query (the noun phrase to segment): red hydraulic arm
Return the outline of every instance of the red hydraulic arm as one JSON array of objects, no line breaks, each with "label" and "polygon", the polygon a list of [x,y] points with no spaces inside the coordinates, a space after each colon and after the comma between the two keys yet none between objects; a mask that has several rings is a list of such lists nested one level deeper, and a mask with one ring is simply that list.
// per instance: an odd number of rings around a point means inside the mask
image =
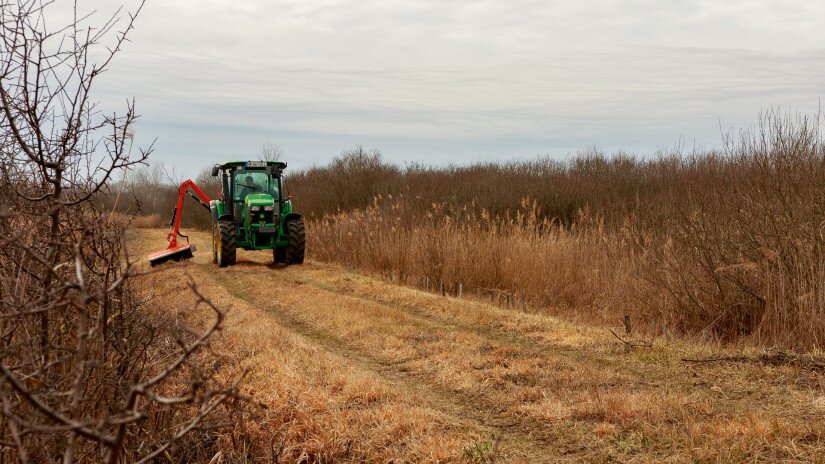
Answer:
[{"label": "red hydraulic arm", "polygon": [[[179,194],[176,206],[173,212],[173,217],[170,224],[171,229],[167,237],[169,244],[168,249],[172,249],[178,247],[177,240],[178,236],[184,236],[180,234],[179,229],[183,206],[184,194],[188,194],[208,210],[210,199],[190,178],[181,184],[179,188]],[[193,195],[192,191],[196,192]]]},{"label": "red hydraulic arm", "polygon": [[[191,258],[193,255],[194,247],[188,243],[188,237],[180,233],[179,229],[183,206],[184,194],[188,194],[191,196],[203,206],[208,209],[210,200],[208,196],[191,180],[187,180],[180,185],[179,194],[177,202],[170,225],[171,229],[167,236],[167,239],[169,243],[168,247],[164,250],[153,253],[148,256],[149,262],[153,266],[169,260],[178,261]],[[178,245],[177,238],[179,236],[187,238],[187,243],[182,245]]]}]

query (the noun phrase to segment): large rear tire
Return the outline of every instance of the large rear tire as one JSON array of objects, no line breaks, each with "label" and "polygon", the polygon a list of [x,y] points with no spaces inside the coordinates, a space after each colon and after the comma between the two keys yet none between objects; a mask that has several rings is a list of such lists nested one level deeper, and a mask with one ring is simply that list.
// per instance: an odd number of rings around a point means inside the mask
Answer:
[{"label": "large rear tire", "polygon": [[223,220],[218,222],[219,242],[217,250],[217,260],[219,267],[224,267],[236,264],[236,246],[237,242],[236,231],[237,231],[235,223],[232,221]]},{"label": "large rear tire", "polygon": [[286,248],[285,258],[286,265],[301,264],[304,262],[305,250],[305,228],[303,219],[299,218],[297,219],[293,219],[286,223],[286,227],[288,235],[288,245]]}]

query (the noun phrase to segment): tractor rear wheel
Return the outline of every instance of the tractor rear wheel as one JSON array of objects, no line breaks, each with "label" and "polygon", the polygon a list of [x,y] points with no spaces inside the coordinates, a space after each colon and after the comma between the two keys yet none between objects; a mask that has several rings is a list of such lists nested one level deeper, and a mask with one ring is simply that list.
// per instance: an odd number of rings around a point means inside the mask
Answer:
[{"label": "tractor rear wheel", "polygon": [[288,245],[286,248],[285,259],[286,265],[296,264],[300,264],[304,262],[305,248],[305,229],[303,219],[299,218],[297,219],[293,219],[286,223],[286,227],[288,235]]},{"label": "tractor rear wheel", "polygon": [[219,243],[217,249],[217,260],[219,267],[223,267],[236,264],[236,246],[237,240],[236,233],[237,231],[235,223],[232,221],[223,220],[218,222]]}]

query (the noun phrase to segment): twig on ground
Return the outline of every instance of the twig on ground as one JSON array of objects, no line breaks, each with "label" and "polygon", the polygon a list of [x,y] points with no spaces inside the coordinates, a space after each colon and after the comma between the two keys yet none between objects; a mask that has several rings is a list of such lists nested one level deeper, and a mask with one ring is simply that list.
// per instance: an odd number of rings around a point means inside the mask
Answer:
[{"label": "twig on ground", "polygon": [[637,347],[645,347],[649,348],[653,346],[651,341],[645,340],[627,340],[621,337],[613,330],[609,329],[611,333],[616,338],[623,343],[628,350]]}]

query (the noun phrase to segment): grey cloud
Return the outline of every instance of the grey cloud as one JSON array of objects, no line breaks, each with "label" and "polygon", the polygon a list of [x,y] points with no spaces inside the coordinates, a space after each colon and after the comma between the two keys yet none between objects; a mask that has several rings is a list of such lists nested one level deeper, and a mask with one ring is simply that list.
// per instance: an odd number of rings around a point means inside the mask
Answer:
[{"label": "grey cloud", "polygon": [[[575,1],[349,1],[149,1],[126,50],[102,82],[104,104],[113,106],[133,94],[143,114],[140,135],[159,137],[158,154],[171,163],[252,155],[264,138],[278,139],[296,165],[327,159],[354,143],[374,144],[392,158],[466,162],[474,159],[549,154],[557,156],[590,145],[644,152],[685,140],[703,145],[718,145],[720,127],[750,125],[761,109],[775,105],[815,112],[825,84],[825,54],[822,50],[825,3],[805,1]],[[111,4],[97,1],[102,15]],[[95,8],[95,2],[81,4],[81,8]]]}]

